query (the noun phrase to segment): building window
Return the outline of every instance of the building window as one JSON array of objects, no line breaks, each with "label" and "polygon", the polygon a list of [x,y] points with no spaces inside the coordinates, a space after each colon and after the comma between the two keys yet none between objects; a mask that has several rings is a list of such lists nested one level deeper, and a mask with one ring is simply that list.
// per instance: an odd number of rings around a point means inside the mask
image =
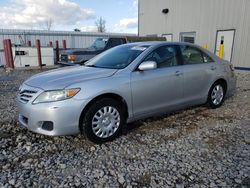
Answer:
[{"label": "building window", "polygon": [[182,42],[195,43],[195,40],[196,32],[181,32],[180,35],[180,41]]}]

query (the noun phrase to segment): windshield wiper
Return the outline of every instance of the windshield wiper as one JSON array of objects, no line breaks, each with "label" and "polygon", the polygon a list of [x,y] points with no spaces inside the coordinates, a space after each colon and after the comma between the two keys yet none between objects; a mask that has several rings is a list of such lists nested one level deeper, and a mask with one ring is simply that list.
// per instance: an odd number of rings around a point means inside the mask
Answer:
[{"label": "windshield wiper", "polygon": [[85,65],[83,66],[90,67],[98,67],[95,65]]}]

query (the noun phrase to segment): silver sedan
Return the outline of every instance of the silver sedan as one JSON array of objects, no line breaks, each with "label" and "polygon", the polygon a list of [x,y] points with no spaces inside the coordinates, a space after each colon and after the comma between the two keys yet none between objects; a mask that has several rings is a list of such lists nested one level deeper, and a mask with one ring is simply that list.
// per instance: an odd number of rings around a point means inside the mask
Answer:
[{"label": "silver sedan", "polygon": [[83,133],[93,142],[100,143],[111,140],[118,136],[121,132],[122,128],[126,123],[156,115],[165,114],[180,109],[200,104],[208,103],[212,108],[216,108],[222,105],[225,97],[232,95],[236,86],[236,78],[234,73],[232,64],[224,60],[220,59],[215,55],[204,49],[198,46],[186,43],[151,42],[131,43],[113,48],[97,56],[89,61],[83,66],[71,67],[67,67],[38,74],[28,79],[20,86],[18,95],[19,119],[20,124],[28,129],[37,133],[54,136],[59,135],[68,135],[72,134]]}]

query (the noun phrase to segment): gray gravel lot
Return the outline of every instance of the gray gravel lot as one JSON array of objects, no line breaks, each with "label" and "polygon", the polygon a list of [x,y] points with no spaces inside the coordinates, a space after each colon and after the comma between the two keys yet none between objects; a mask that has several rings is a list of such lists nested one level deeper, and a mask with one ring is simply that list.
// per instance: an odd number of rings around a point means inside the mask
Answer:
[{"label": "gray gravel lot", "polygon": [[39,70],[22,70],[6,73],[0,68],[0,187],[103,187],[224,187],[250,187],[250,73],[237,73],[238,79],[237,92],[234,96],[226,100],[223,106],[214,110],[210,109],[206,106],[195,107],[172,114],[136,122],[128,125],[128,131],[114,141],[99,146],[89,142],[82,135],[59,137],[50,137],[36,134],[19,127],[17,120],[17,110],[15,102],[16,93],[20,83],[33,74],[40,72]]}]

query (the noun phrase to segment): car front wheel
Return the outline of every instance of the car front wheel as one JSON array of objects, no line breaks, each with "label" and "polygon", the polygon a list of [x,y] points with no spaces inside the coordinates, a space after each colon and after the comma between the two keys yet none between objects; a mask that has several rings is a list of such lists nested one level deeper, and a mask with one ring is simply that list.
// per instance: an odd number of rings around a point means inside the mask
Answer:
[{"label": "car front wheel", "polygon": [[223,104],[225,96],[225,89],[224,85],[220,82],[215,82],[210,89],[208,96],[208,101],[209,105],[213,108],[215,108],[219,107]]},{"label": "car front wheel", "polygon": [[88,139],[96,143],[101,143],[115,139],[121,132],[122,128],[125,123],[125,111],[123,105],[119,102],[113,99],[105,98],[97,101],[93,104],[90,107],[85,114],[83,118],[82,125],[81,129],[86,135]]}]

